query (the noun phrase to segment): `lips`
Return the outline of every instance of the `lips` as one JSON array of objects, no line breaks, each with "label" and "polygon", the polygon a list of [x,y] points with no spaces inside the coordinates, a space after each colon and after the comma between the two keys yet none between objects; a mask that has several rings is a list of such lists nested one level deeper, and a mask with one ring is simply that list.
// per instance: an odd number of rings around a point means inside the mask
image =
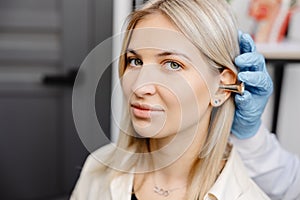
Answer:
[{"label": "lips", "polygon": [[133,113],[135,117],[140,118],[147,119],[152,117],[153,115],[157,114],[161,114],[165,111],[160,107],[156,106],[152,106],[147,104],[146,104],[135,103],[131,104],[132,113]]}]

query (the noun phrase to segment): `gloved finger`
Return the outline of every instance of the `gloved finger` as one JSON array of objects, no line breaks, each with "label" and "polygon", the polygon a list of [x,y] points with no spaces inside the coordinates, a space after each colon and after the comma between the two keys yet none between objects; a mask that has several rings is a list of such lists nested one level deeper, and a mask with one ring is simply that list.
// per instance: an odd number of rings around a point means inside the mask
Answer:
[{"label": "gloved finger", "polygon": [[240,71],[264,71],[266,70],[265,59],[262,54],[256,52],[253,52],[249,53],[245,53],[240,55],[235,58],[235,64],[239,67]]},{"label": "gloved finger", "polygon": [[246,90],[245,90],[243,94],[244,95],[236,94],[235,97],[235,102],[236,108],[240,110],[244,110],[248,108],[248,106],[252,99],[252,96],[250,92]]},{"label": "gloved finger", "polygon": [[245,33],[242,33],[240,30],[239,33],[239,37],[240,53],[242,54],[251,52],[255,52],[256,51],[256,47],[254,42],[250,35]]},{"label": "gloved finger", "polygon": [[267,72],[252,72],[248,71],[246,72],[240,72],[238,75],[238,79],[243,82],[248,90],[252,93],[256,94],[263,95],[271,94],[273,90],[273,84],[272,80]]},{"label": "gloved finger", "polygon": [[262,109],[261,110],[261,105],[257,105],[257,103],[261,103],[254,97],[256,96],[252,94],[248,91],[247,91],[242,95],[236,95],[235,98],[236,112],[241,114],[241,116],[240,117],[244,119],[247,118],[252,118],[256,116]]}]

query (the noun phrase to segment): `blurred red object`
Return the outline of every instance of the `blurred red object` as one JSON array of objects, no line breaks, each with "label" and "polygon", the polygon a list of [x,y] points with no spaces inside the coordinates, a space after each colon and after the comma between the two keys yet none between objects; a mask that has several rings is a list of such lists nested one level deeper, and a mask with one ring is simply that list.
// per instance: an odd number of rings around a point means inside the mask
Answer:
[{"label": "blurred red object", "polygon": [[281,4],[281,0],[253,0],[250,2],[249,11],[249,15],[258,21],[263,20],[264,20],[273,16],[274,16],[274,14],[278,12],[279,9]]},{"label": "blurred red object", "polygon": [[256,22],[255,28],[252,33],[253,37],[256,42],[266,43],[267,42],[279,42],[283,40],[288,26],[290,15],[290,0],[251,0],[249,6],[249,11],[248,9],[249,14]]}]

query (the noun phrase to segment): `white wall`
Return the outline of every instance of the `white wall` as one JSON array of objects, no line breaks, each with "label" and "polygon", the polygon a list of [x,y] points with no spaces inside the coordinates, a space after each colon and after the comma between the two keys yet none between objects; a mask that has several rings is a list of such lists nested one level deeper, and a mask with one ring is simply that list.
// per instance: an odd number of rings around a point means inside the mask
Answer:
[{"label": "white wall", "polygon": [[[297,91],[300,91],[298,87],[300,86],[300,63],[296,63],[292,64],[287,63],[284,67],[284,73],[281,91],[281,96],[278,115],[277,128],[276,132],[279,140],[283,147],[289,151],[298,154],[300,157],[300,148],[299,144],[300,140],[300,135],[299,131],[300,127],[300,119],[299,115],[300,111],[300,93]],[[289,26],[289,32],[287,40],[292,43],[300,45],[300,26],[299,28],[300,20],[300,9],[298,9],[297,13],[293,14]],[[300,61],[300,55],[298,59]]]},{"label": "white wall", "polygon": [[[120,121],[122,109],[121,107],[122,103],[122,98],[121,91],[120,87],[117,87],[119,82],[118,69],[118,63],[114,61],[112,68],[112,90],[114,94],[115,94],[113,99],[112,97],[112,107],[114,112],[112,113],[111,120],[111,137],[112,141],[117,141],[118,136],[119,132],[118,121]],[[120,34],[126,18],[132,10],[132,0],[114,0],[113,5],[113,35]],[[118,36],[117,38],[113,40],[113,58],[118,58],[116,57],[120,54],[121,46],[121,42]]]},{"label": "white wall", "polygon": [[[299,131],[300,127],[300,95],[299,91],[300,81],[300,63],[295,64],[290,64],[285,66],[284,76],[281,93],[279,116],[277,127],[277,131],[279,139],[282,145],[288,150],[292,152],[297,153],[300,157],[300,144],[299,146],[300,139],[300,135]],[[293,16],[292,14],[289,30],[289,39],[300,46],[300,7],[297,12]],[[298,59],[300,60],[300,55]]]},{"label": "white wall", "polygon": [[300,135],[299,131],[300,127],[300,104],[299,106],[300,100],[300,95],[299,91],[300,81],[300,64],[290,64],[285,67],[284,76],[281,94],[281,99],[279,111],[279,115],[277,127],[277,133],[280,141],[283,146],[288,150],[292,152],[297,153],[300,157],[300,148],[299,144],[300,140]]}]

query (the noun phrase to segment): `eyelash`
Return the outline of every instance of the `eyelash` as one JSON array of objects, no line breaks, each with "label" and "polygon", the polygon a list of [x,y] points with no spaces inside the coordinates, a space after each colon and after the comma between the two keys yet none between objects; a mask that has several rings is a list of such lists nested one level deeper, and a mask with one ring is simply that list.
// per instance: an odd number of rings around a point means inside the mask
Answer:
[{"label": "eyelash", "polygon": [[127,66],[133,67],[137,67],[138,66],[134,66],[130,63],[133,61],[137,61],[137,60],[141,61],[141,64],[138,65],[143,65],[143,63],[141,59],[132,57],[131,59],[130,57],[126,59],[127,61]]},{"label": "eyelash", "polygon": [[[182,69],[183,69],[183,65],[180,63],[176,61],[172,60],[168,60],[164,61],[162,65],[166,70],[173,71],[178,71]],[[141,59],[133,57],[131,59],[130,57],[126,59],[127,61],[127,68],[128,66],[132,67],[136,67],[141,66],[143,65],[143,61]],[[170,66],[164,66],[169,63],[170,64],[176,64],[178,68],[175,69]],[[133,61],[139,61],[142,63],[133,65],[130,63]]]},{"label": "eyelash", "polygon": [[172,71],[178,71],[182,69],[183,69],[183,65],[178,62],[171,60],[167,60],[169,61],[165,61],[163,65],[163,66],[167,64],[168,62],[171,66],[171,64],[176,64],[178,68],[175,69],[170,66],[169,69],[167,69],[169,67],[165,67],[166,69]]}]

